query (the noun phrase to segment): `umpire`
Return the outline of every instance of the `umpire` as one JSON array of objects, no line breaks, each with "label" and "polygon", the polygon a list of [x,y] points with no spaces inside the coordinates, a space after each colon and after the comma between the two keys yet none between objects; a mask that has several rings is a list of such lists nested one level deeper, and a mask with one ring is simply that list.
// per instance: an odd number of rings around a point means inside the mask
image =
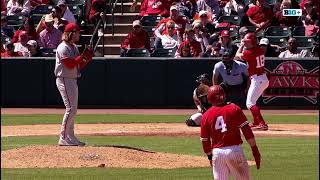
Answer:
[{"label": "umpire", "polygon": [[226,100],[231,102],[234,103],[242,108],[245,108],[245,102],[246,98],[245,93],[247,89],[248,77],[247,65],[239,61],[233,60],[233,55],[231,51],[228,51],[224,52],[222,57],[222,61],[216,63],[214,67],[212,79],[212,83],[215,85],[222,85],[220,86],[224,89],[226,96]]}]

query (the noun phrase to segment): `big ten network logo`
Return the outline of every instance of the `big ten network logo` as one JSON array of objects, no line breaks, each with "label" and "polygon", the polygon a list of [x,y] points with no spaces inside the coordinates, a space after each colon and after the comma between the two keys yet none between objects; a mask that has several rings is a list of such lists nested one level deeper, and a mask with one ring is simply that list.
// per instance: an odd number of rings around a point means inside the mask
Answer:
[{"label": "big ten network logo", "polygon": [[301,16],[302,14],[302,10],[300,9],[283,9],[282,11],[282,15],[285,16]]},{"label": "big ten network logo", "polygon": [[263,95],[263,101],[266,105],[271,101],[277,98],[303,98],[312,103],[313,104],[317,104],[317,96],[319,93],[319,66],[309,71],[303,68],[303,66],[296,62],[292,61],[288,61],[280,64],[272,71],[265,69],[268,73],[269,77],[269,86]]}]

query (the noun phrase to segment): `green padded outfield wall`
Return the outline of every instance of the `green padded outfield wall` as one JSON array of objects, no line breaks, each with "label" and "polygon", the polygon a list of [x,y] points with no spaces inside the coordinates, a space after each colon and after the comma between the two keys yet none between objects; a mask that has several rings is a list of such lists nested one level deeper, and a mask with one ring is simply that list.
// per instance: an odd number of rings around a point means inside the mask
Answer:
[{"label": "green padded outfield wall", "polygon": [[[221,59],[183,59],[149,58],[145,59],[129,58],[114,59],[96,58],[82,73],[82,77],[78,80],[79,88],[79,108],[194,108],[192,97],[193,90],[196,86],[195,78],[202,73],[208,73],[211,77],[214,64]],[[55,77],[53,73],[55,62],[55,58],[34,58],[30,59],[16,58],[9,58],[5,59],[1,59],[1,103],[2,107],[63,107],[62,100],[55,84]],[[270,85],[258,102],[263,108],[318,109],[319,99],[319,59],[312,59],[297,60],[287,59],[266,59],[266,68],[270,82]]]}]

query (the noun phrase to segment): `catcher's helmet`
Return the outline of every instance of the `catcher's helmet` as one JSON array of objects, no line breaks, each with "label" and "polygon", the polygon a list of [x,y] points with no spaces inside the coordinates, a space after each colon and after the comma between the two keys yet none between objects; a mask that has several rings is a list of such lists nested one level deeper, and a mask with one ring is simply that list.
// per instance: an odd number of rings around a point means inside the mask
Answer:
[{"label": "catcher's helmet", "polygon": [[206,73],[203,74],[199,75],[196,80],[196,82],[200,84],[201,83],[208,85],[210,85],[211,80],[210,82],[210,76]]},{"label": "catcher's helmet", "polygon": [[256,46],[257,44],[257,39],[255,33],[247,33],[244,37],[243,41],[252,43],[253,46]]},{"label": "catcher's helmet", "polygon": [[211,103],[213,106],[221,104],[225,101],[225,94],[223,88],[219,85],[214,85],[210,87],[208,91],[208,96],[207,96],[209,103]]}]

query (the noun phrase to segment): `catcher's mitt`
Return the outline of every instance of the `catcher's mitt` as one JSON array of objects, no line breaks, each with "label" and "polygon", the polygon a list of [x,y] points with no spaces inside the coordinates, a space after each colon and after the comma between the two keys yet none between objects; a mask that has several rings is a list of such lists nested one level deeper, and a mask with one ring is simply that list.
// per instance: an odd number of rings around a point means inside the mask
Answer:
[{"label": "catcher's mitt", "polygon": [[201,104],[202,113],[206,112],[206,110],[208,110],[211,106],[212,105],[208,102],[207,97],[209,86],[202,84],[201,84],[197,87],[196,91],[196,95],[199,100]]},{"label": "catcher's mitt", "polygon": [[187,119],[185,123],[186,123],[187,126],[196,127],[197,126],[195,122],[191,119],[189,119],[191,118]]}]

